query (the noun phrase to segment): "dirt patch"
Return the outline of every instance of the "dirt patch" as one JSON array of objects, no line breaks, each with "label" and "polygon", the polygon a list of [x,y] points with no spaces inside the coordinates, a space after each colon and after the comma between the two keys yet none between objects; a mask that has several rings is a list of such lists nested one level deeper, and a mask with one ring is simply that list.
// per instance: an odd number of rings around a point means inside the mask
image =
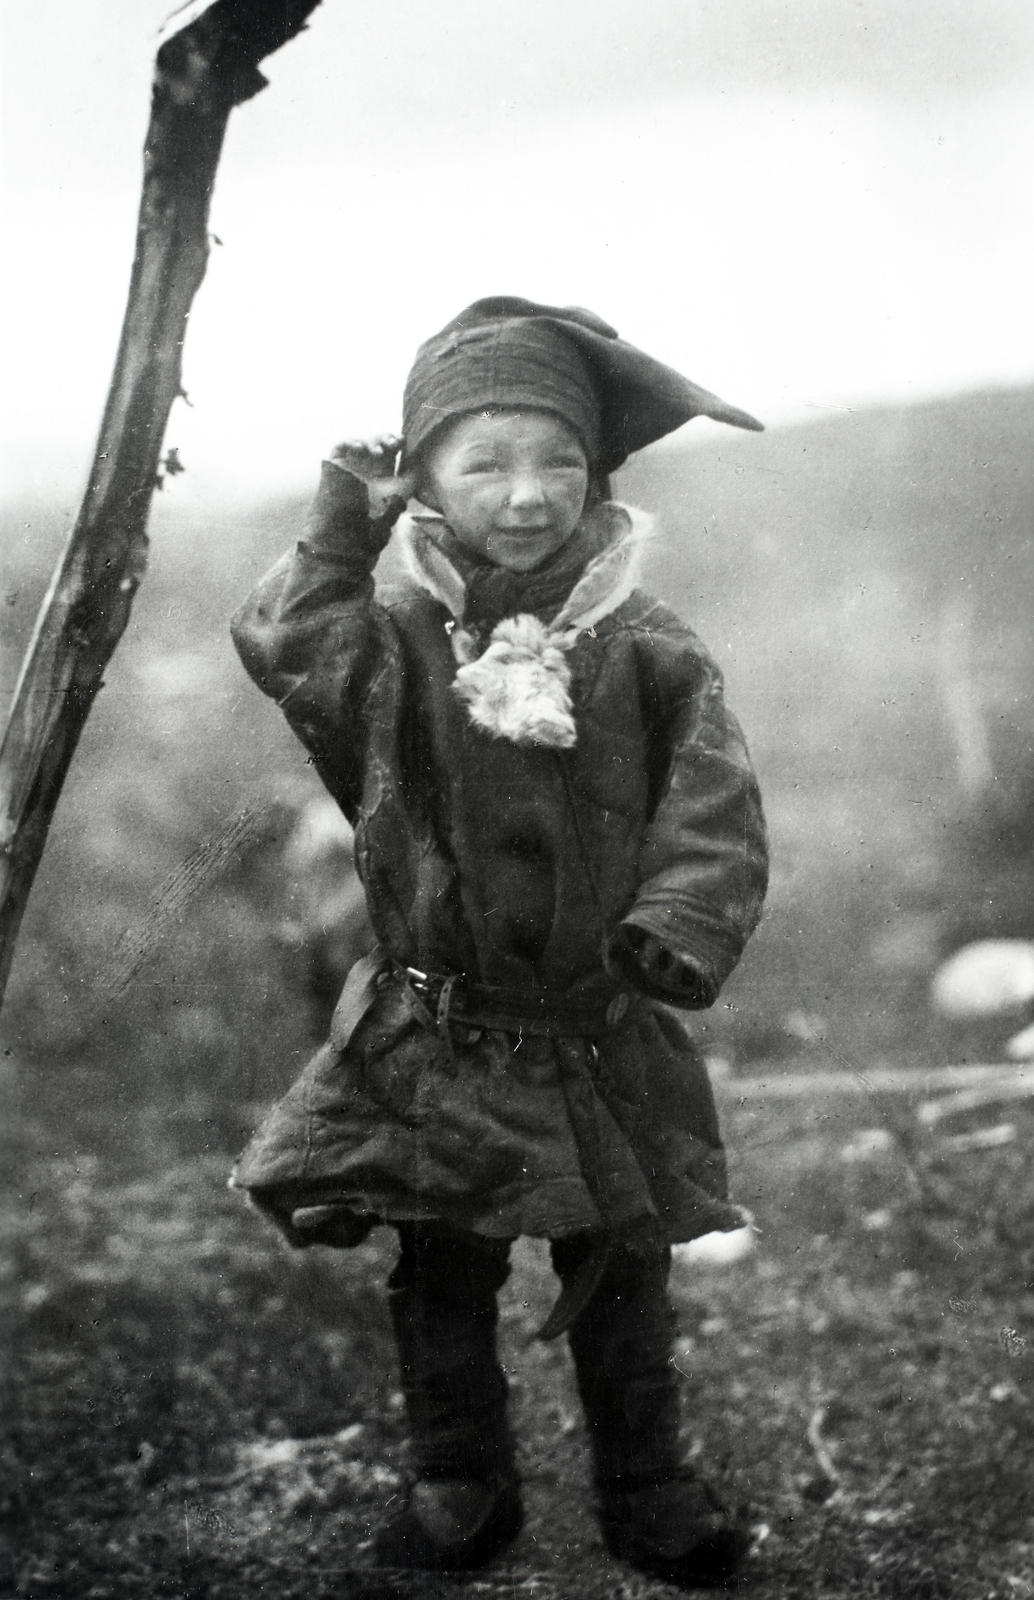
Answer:
[{"label": "dirt patch", "polygon": [[[581,1421],[566,1349],[533,1339],[555,1291],[543,1247],[521,1243],[503,1303],[502,1336],[528,1506],[526,1530],[492,1570],[465,1581],[378,1573],[369,1568],[367,1539],[405,1475],[405,1442],[382,1286],[394,1252],[387,1230],[351,1253],[289,1253],[225,1187],[225,1152],[185,1158],[149,1128],[148,1172],[128,1175],[111,1135],[91,1137],[85,1110],[78,1125],[89,1152],[54,1154],[53,1130],[27,1114],[11,1153],[23,1185],[12,1238],[20,1309],[15,1326],[16,1377],[6,1400],[6,1561],[0,1592],[28,1600],[178,1600],[474,1594],[639,1600],[672,1592],[612,1563],[593,1521]],[[1024,1109],[1016,1146],[939,1158],[935,1146],[905,1152],[898,1141],[858,1139],[865,1108],[818,1112],[794,1102],[739,1106],[726,1086],[726,1114],[738,1191],[754,1208],[760,1232],[752,1254],[723,1266],[677,1264],[673,1283],[682,1327],[674,1358],[683,1375],[685,1450],[750,1516],[756,1544],[736,1587],[762,1600],[792,1596],[978,1600],[1034,1594],[1034,1505],[1032,1188],[1024,1160],[1034,1121]]]}]

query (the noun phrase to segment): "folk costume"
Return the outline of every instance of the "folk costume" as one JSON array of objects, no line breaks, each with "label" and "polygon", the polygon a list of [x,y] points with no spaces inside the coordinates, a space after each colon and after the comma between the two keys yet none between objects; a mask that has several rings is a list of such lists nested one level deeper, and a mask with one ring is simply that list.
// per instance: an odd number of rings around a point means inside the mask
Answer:
[{"label": "folk costume", "polygon": [[[520,1505],[493,1332],[510,1242],[523,1233],[549,1238],[564,1292],[545,1333],[568,1329],[590,1431],[604,1530],[611,1548],[650,1570],[685,1578],[687,1553],[656,1520],[697,1523],[692,1568],[724,1570],[743,1543],[711,1495],[680,1466],[669,1357],[674,1318],[664,1289],[670,1244],[743,1222],[729,1198],[714,1102],[700,1056],[667,1006],[711,1005],[759,918],[766,880],[765,824],[741,731],[723,703],[721,672],[688,626],[635,586],[649,519],[606,498],[606,477],[629,453],[700,412],[744,427],[758,424],[621,341],[593,314],[511,300],[480,301],[420,349],[403,405],[406,461],[418,460],[455,416],[497,407],[555,412],[582,438],[595,478],[579,527],[552,558],[526,575],[477,561],[438,516],[411,515],[332,462],[325,463],[306,538],[263,579],[233,623],[244,666],[281,707],[355,831],[355,856],[378,945],[350,974],[327,1041],[248,1146],[234,1176],[294,1244],[354,1244],[378,1220],[396,1225],[402,1245],[390,1290],[417,1472],[408,1507],[378,1546],[380,1557],[418,1566],[476,1565],[517,1531]],[[396,524],[408,577],[399,589],[375,591],[372,569]],[[637,930],[677,959],[658,971],[636,962]]]}]

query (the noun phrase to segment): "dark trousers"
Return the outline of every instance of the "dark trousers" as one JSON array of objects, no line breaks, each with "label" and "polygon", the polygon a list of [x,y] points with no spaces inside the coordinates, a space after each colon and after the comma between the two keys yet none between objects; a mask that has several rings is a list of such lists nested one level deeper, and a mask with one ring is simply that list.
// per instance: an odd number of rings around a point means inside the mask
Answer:
[{"label": "dark trousers", "polygon": [[[509,1275],[510,1240],[492,1240],[435,1225],[399,1225],[400,1257],[389,1281],[391,1315],[396,1337],[415,1466],[420,1475],[484,1479],[514,1475],[513,1449],[506,1417],[507,1386],[496,1355],[497,1295]],[[650,1256],[615,1247],[596,1293],[568,1332],[598,1483],[629,1486],[672,1476],[679,1466],[677,1376],[670,1357],[676,1317],[666,1291],[671,1252],[662,1249]],[[585,1235],[552,1243],[553,1266],[564,1285],[575,1276],[591,1248],[592,1237]]]}]

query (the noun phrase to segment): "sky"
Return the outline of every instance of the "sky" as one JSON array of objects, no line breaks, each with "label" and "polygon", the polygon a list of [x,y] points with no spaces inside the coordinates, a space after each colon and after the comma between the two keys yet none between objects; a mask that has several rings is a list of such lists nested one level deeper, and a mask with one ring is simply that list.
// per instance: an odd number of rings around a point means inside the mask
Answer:
[{"label": "sky", "polygon": [[[636,343],[769,423],[1034,380],[1034,7],[1021,0],[573,0],[323,0],[306,31],[265,65],[270,87],[232,116],[210,218],[217,239],[188,327],[183,373],[192,406],[175,405],[167,434],[189,469],[173,491],[191,502],[295,491],[311,483],[319,458],[340,437],[397,427],[402,386],[416,345],[475,297],[501,293],[592,307]],[[38,0],[3,8],[3,209],[7,232],[3,460],[5,489],[75,503],[89,462],[119,333],[132,255],[152,62],[170,0]]]}]

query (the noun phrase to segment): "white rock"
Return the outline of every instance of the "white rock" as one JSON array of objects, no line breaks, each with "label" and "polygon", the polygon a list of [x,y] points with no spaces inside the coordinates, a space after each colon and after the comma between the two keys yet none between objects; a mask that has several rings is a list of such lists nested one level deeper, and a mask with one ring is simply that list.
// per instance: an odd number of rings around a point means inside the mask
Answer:
[{"label": "white rock", "polygon": [[965,946],[943,963],[934,976],[931,989],[932,1004],[944,1016],[961,1020],[996,1016],[1034,1000],[1034,943],[1017,939],[979,941]]},{"label": "white rock", "polygon": [[1006,1055],[1012,1060],[1023,1061],[1034,1060],[1034,1022],[1009,1039],[1004,1047]]},{"label": "white rock", "polygon": [[734,1263],[748,1257],[755,1248],[755,1231],[751,1225],[729,1232],[713,1232],[691,1241],[672,1246],[673,1263],[677,1265],[706,1266],[720,1266]]},{"label": "white rock", "polygon": [[840,1149],[840,1159],[847,1162],[856,1162],[865,1161],[892,1150],[895,1144],[894,1135],[886,1128],[868,1128],[858,1130],[850,1142]]}]

